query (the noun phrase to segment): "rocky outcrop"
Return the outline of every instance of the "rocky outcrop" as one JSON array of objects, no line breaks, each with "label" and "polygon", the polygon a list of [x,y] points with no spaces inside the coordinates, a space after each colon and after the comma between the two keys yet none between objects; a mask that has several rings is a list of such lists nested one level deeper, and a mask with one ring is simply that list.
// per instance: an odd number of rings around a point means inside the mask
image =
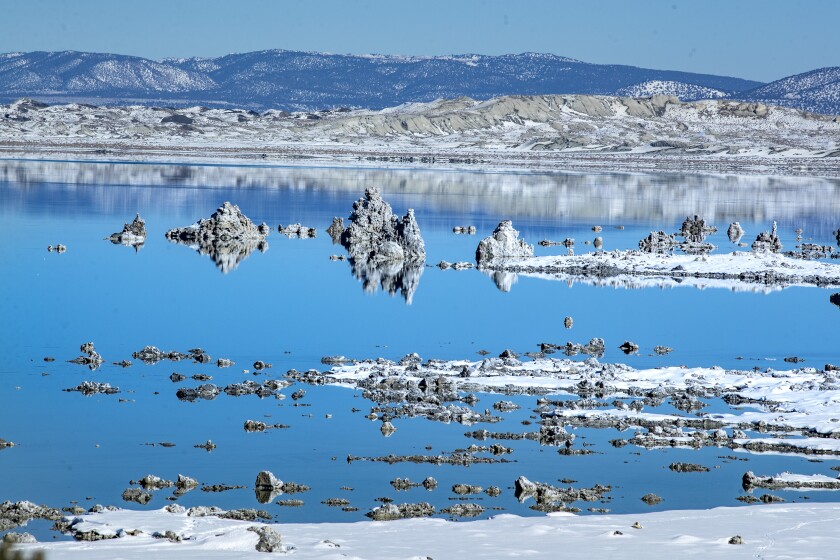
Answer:
[{"label": "rocky outcrop", "polygon": [[209,256],[224,274],[233,270],[256,249],[265,252],[269,246],[265,240],[270,230],[266,224],[256,225],[242,213],[238,206],[225,202],[207,219],[202,219],[192,225],[167,231],[165,235],[167,239],[174,242],[188,245],[196,249],[200,254]]},{"label": "rocky outcrop", "polygon": [[83,365],[87,365],[90,370],[96,370],[104,361],[101,355],[95,350],[93,342],[88,342],[80,345],[80,351],[84,354],[72,360],[68,362]]},{"label": "rocky outcrop", "polygon": [[514,483],[514,493],[519,502],[524,502],[530,498],[534,499],[536,503],[531,509],[547,512],[556,511],[577,511],[576,507],[571,509],[568,504],[578,501],[592,502],[601,500],[604,495],[611,491],[611,487],[597,484],[591,488],[561,488],[546,484],[532,481],[521,475]]},{"label": "rocky outcrop", "polygon": [[779,489],[791,488],[806,489],[820,489],[833,490],[840,489],[840,479],[819,475],[813,475],[809,476],[797,475],[785,472],[775,476],[757,476],[751,471],[747,471],[742,478],[742,485],[744,489],[748,491],[754,488]]},{"label": "rocky outcrop", "polygon": [[350,224],[342,233],[341,242],[353,259],[377,262],[392,262],[411,261],[420,262],[425,260],[425,246],[412,209],[400,219],[394,216],[390,205],[382,199],[378,189],[372,187],[365,190],[364,197],[353,203],[353,210],[349,218]]},{"label": "rocky outcrop", "polygon": [[138,250],[144,245],[146,238],[146,231],[145,222],[138,213],[132,222],[125,224],[122,231],[111,234],[108,239],[113,243],[127,246],[131,246]]},{"label": "rocky outcrop", "polygon": [[257,476],[255,483],[255,493],[257,500],[261,503],[269,503],[276,497],[284,493],[284,482],[274,476],[272,472],[268,471],[261,471]]},{"label": "rocky outcrop", "polygon": [[331,225],[327,228],[327,232],[330,236],[332,240],[333,244],[337,244],[341,242],[341,237],[344,231],[344,225],[343,218],[339,217],[334,217]]},{"label": "rocky outcrop", "polygon": [[268,526],[254,526],[247,529],[259,535],[259,540],[255,547],[257,551],[270,553],[275,552],[285,552],[286,548],[282,545],[280,533]]},{"label": "rocky outcrop", "polygon": [[6,501],[0,504],[0,531],[4,531],[24,524],[31,519],[45,519],[55,521],[62,518],[62,514],[59,510],[27,501],[14,502]]},{"label": "rocky outcrop", "polygon": [[781,242],[777,234],[777,223],[774,221],[770,232],[761,232],[756,238],[752,245],[752,250],[755,252],[779,252],[783,247]]},{"label": "rocky outcrop", "polygon": [[675,247],[679,246],[679,242],[675,238],[674,234],[668,234],[663,231],[659,231],[657,232],[651,232],[649,236],[639,241],[639,249],[645,253],[666,253],[672,251]]},{"label": "rocky outcrop", "polygon": [[481,240],[476,250],[476,261],[479,268],[491,266],[495,261],[517,258],[530,257],[534,255],[533,245],[527,244],[523,239],[519,239],[519,232],[514,229],[511,220],[505,220],[500,223],[489,237]]}]

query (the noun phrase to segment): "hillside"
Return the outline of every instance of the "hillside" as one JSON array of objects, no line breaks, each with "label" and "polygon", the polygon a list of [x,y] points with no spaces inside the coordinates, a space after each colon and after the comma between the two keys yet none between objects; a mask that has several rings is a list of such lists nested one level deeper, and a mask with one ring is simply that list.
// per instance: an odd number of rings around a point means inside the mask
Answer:
[{"label": "hillside", "polygon": [[818,113],[840,115],[840,67],[827,67],[787,77],[746,92],[740,93],[741,98],[777,105],[796,108]]},{"label": "hillside", "polygon": [[103,53],[61,52],[11,53],[0,55],[0,102],[10,102],[27,96],[49,103],[75,102],[102,105],[124,105],[236,107],[250,109],[315,110],[340,107],[379,109],[409,102],[427,102],[442,98],[469,97],[482,100],[505,95],[580,94],[614,95],[623,89],[653,82],[675,85],[673,89],[661,88],[653,93],[682,94],[682,100],[698,99],[709,89],[730,94],[763,85],[757,82],[735,78],[628,66],[592,64],[556,55],[531,53],[498,56],[468,55],[425,57],[370,55],[345,55],[271,50],[207,58],[169,59],[154,61],[137,57]]}]

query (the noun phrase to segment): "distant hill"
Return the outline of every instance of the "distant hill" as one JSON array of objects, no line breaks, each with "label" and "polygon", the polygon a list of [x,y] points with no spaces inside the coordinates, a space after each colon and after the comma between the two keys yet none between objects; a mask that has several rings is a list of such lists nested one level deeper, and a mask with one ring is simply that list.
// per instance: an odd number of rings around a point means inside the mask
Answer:
[{"label": "distant hill", "polygon": [[840,115],[840,67],[827,67],[787,77],[746,92],[740,94],[741,98],[772,104],[806,110],[811,112]]},{"label": "distant hill", "polygon": [[167,59],[159,61],[124,55],[62,51],[0,54],[0,103],[30,97],[49,103],[77,102],[108,105],[135,104],[165,106],[197,105],[254,109],[313,110],[345,106],[379,109],[405,103],[466,96],[479,100],[505,95],[564,94],[592,94],[613,95],[628,91],[648,96],[650,91],[677,95],[686,101],[708,96],[736,95],[763,85],[759,82],[730,77],[612,65],[592,64],[555,55],[530,53],[498,56],[470,55],[426,57],[370,55],[339,55],[278,50],[271,50],[209,58]]}]

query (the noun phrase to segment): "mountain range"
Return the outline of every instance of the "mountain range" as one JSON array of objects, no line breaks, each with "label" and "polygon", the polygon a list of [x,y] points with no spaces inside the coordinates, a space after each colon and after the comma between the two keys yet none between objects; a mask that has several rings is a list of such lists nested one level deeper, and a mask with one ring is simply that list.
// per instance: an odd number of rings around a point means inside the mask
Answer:
[{"label": "mountain range", "polygon": [[840,67],[820,69],[767,84],[738,78],[627,66],[593,64],[550,54],[527,53],[501,56],[465,55],[424,57],[384,55],[346,55],[278,50],[269,50],[209,58],[165,59],[158,61],[132,56],[69,51],[0,54],[0,102],[7,103],[26,96],[48,103],[85,103],[102,105],[195,106],[265,110],[309,111],[341,107],[380,109],[407,103],[466,97],[482,100],[507,95],[576,94],[616,95],[644,97],[660,93],[677,96],[684,101],[722,98],[759,101],[828,114],[840,114]]}]

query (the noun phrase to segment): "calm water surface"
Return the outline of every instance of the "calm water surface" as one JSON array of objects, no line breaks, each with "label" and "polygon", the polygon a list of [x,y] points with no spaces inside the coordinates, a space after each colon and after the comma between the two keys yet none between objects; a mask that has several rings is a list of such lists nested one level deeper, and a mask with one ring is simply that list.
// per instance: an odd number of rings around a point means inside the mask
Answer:
[{"label": "calm water surface", "polygon": [[[452,483],[501,486],[501,497],[477,496],[489,515],[502,510],[523,515],[537,514],[513,498],[512,483],[519,474],[540,482],[576,479],[575,486],[614,485],[607,504],[576,504],[627,512],[651,510],[638,498],[651,491],[665,498],[659,509],[736,505],[744,471],[833,474],[831,461],[812,463],[797,457],[739,455],[741,460],[721,459],[729,449],[677,450],[614,449],[608,443],[618,431],[580,429],[576,432],[595,454],[570,458],[532,441],[508,442],[510,463],[467,467],[347,462],[347,456],[438,453],[483,443],[463,437],[472,427],[413,419],[396,419],[397,432],[384,439],[378,424],[364,418],[372,404],[350,389],[302,386],[306,396],[298,401],[221,396],[212,401],[180,402],[175,390],[200,382],[171,383],[170,374],[209,374],[218,386],[246,379],[282,378],[288,369],[327,369],[319,361],[323,355],[397,359],[412,351],[425,358],[479,358],[478,351],[537,351],[539,342],[585,342],[594,336],[606,339],[605,360],[645,367],[667,365],[784,368],[783,357],[797,355],[813,366],[840,361],[836,348],[840,309],[829,303],[830,290],[794,287],[765,293],[667,286],[639,291],[518,277],[504,292],[482,272],[425,268],[413,294],[393,294],[355,278],[348,263],[327,258],[345,253],[324,231],[334,216],[346,217],[367,186],[378,186],[397,214],[413,207],[426,243],[427,262],[474,260],[476,244],[507,217],[530,243],[574,237],[578,254],[591,249],[584,242],[600,234],[607,249],[633,247],[652,230],[676,231],[687,214],[700,214],[720,229],[709,240],[723,250],[741,250],[725,237],[729,222],[739,220],[749,242],[776,219],[785,248],[794,247],[796,227],[812,242],[834,246],[833,230],[840,226],[840,183],[808,178],[589,174],[519,175],[380,170],[219,167],[0,161],[0,436],[19,445],[0,451],[0,500],[30,500],[54,506],[108,504],[142,508],[119,497],[130,481],[151,473],[172,480],[181,472],[207,484],[245,485],[249,488],[213,494],[195,490],[177,499],[183,506],[262,507],[282,521],[357,521],[384,496],[400,502],[429,501],[439,508],[453,505]],[[224,201],[232,201],[255,222],[272,226],[268,251],[253,253],[225,273],[208,257],[164,239],[164,231],[208,216]],[[146,345],[181,351],[196,347],[237,363],[228,369],[185,362],[112,366]],[[298,508],[258,503],[251,487],[261,469],[312,487]],[[103,240],[138,213],[146,220],[149,238],[139,251]],[[493,431],[533,431],[535,397],[513,397],[523,409],[506,414]],[[93,341],[108,363],[95,372],[67,362],[85,341]],[[119,395],[84,396],[62,391],[85,380],[107,382],[122,389]],[[319,228],[317,239],[288,239],[276,233],[276,225],[296,222]],[[438,490],[395,491],[388,482],[400,476],[419,482],[428,475],[439,480]],[[709,474],[676,474],[666,468],[677,460],[714,466]],[[246,434],[241,425],[248,419],[287,424],[288,429]],[[357,512],[328,507],[321,500],[347,497]],[[640,355],[625,356],[617,347],[627,339],[640,344]],[[247,373],[255,359],[274,364],[265,376]],[[160,490],[146,508],[163,508],[172,490]],[[452,234],[458,225],[476,225],[477,236]],[[209,438],[219,446],[211,454],[192,446]],[[506,397],[482,394],[479,411]],[[836,500],[833,492],[811,492],[810,500]],[[675,348],[669,356],[653,355],[656,344]],[[47,253],[47,245],[66,244],[66,254]],[[536,247],[537,254],[558,254],[566,249]],[[801,500],[802,492],[780,492],[787,500]],[[52,538],[45,525],[34,525],[41,538]],[[575,318],[572,330],[562,327],[566,315]],[[719,401],[706,411],[727,408]]]}]

